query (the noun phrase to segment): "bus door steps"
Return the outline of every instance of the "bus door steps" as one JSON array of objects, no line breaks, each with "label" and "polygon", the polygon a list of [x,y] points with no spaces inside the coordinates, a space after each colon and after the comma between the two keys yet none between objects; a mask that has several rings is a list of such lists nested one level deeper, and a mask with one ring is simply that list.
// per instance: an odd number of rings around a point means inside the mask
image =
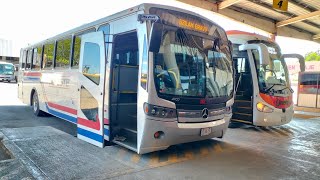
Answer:
[{"label": "bus door steps", "polygon": [[239,100],[235,99],[234,104],[234,106],[239,107],[251,107],[252,105],[252,101],[250,100]]},{"label": "bus door steps", "polygon": [[236,122],[238,122],[248,124],[253,124],[251,123],[253,122],[244,120],[236,119],[232,118],[231,121]]},{"label": "bus door steps", "polygon": [[237,112],[233,112],[232,119],[236,119],[246,121],[252,122],[253,116],[252,118],[252,114],[241,113]]},{"label": "bus door steps", "polygon": [[247,95],[236,95],[235,98],[235,100],[242,100],[251,101],[251,96]]},{"label": "bus door steps", "polygon": [[248,114],[252,114],[253,110],[251,107],[245,107],[237,106],[233,106],[232,111],[234,113],[241,113]]},{"label": "bus door steps", "polygon": [[236,95],[243,96],[245,93],[245,91],[238,91],[240,90],[236,91]]},{"label": "bus door steps", "polygon": [[114,143],[127,148],[133,151],[137,152],[137,131],[133,129],[127,128],[122,128],[117,132],[112,141]]}]

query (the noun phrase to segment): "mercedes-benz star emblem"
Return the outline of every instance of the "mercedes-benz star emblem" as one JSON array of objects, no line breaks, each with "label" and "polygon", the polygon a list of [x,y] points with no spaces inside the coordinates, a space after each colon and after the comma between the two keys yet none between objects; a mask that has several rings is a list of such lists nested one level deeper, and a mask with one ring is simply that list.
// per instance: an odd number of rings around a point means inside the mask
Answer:
[{"label": "mercedes-benz star emblem", "polygon": [[208,116],[208,112],[209,113],[207,108],[204,108],[202,111],[202,116],[205,120]]}]

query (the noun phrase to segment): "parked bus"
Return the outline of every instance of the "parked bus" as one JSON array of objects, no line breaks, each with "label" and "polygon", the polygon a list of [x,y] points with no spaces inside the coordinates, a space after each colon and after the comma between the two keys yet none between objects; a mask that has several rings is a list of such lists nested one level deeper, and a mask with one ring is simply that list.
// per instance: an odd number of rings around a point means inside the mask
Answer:
[{"label": "parked bus", "polygon": [[23,102],[32,105],[34,114],[38,116],[48,113],[76,124],[77,128],[77,137],[102,148],[107,142],[112,142],[133,150],[140,154],[165,149],[172,145],[224,136],[232,114],[233,94],[233,77],[231,53],[231,46],[223,29],[215,23],[198,14],[174,7],[152,4],[143,4],[129,9],[82,26],[22,49],[21,54],[19,86],[19,96]]},{"label": "parked bus", "polygon": [[15,80],[15,75],[14,77],[15,70],[14,65],[12,63],[2,62],[0,60],[0,81],[5,81],[10,82]]},{"label": "parked bus", "polygon": [[301,107],[318,108],[320,108],[320,71],[315,71],[311,72],[301,72],[299,73],[298,90],[298,98],[297,105]]},{"label": "parked bus", "polygon": [[240,122],[250,124],[257,126],[271,126],[282,125],[290,122],[294,112],[293,107],[292,96],[293,90],[291,89],[287,67],[279,46],[273,41],[266,37],[260,35],[239,31],[228,31],[227,34],[229,39],[233,44],[233,60],[235,68],[235,89],[236,93],[235,102],[233,108],[233,115],[231,120],[235,122]]}]

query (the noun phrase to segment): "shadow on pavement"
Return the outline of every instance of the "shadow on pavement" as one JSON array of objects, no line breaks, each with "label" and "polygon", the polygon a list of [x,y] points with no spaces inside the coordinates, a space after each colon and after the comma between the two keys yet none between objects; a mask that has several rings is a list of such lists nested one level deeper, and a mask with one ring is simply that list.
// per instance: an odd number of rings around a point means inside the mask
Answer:
[{"label": "shadow on pavement", "polygon": [[46,126],[50,126],[55,128],[72,135],[75,136],[76,134],[76,125],[68,122],[64,120],[51,116],[43,117],[38,117],[34,115],[30,106],[23,105],[1,106],[0,104],[0,129],[7,128],[16,128],[27,127]]}]

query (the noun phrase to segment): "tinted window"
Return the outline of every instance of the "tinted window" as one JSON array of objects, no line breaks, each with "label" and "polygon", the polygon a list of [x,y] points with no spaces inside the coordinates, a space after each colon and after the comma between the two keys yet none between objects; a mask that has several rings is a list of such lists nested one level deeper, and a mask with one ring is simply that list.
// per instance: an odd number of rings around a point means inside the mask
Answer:
[{"label": "tinted window", "polygon": [[27,51],[25,50],[24,49],[22,59],[21,68],[24,69],[25,67],[27,56]]},{"label": "tinted window", "polygon": [[66,39],[62,40],[61,40],[57,42],[56,60],[56,64],[55,66],[59,68],[59,67],[64,68],[68,68],[70,64],[70,58],[71,42],[71,38]]},{"label": "tinted window", "polygon": [[33,50],[33,62],[32,69],[36,70],[40,70],[41,59],[42,57],[41,58],[42,52],[42,48],[40,47],[36,48]]},{"label": "tinted window", "polygon": [[82,72],[86,77],[94,82],[94,83],[99,84],[100,78],[100,47],[99,45],[94,43],[86,42],[84,46],[83,59]]},{"label": "tinted window", "polygon": [[129,33],[124,35],[120,35],[117,37],[115,37],[115,55],[114,59],[116,60],[116,64],[127,65],[137,66],[138,64],[138,41],[136,32],[132,33]]},{"label": "tinted window", "polygon": [[33,52],[32,54],[32,50],[28,50],[27,60],[26,65],[26,69],[31,69],[32,58]]},{"label": "tinted window", "polygon": [[87,30],[78,34],[74,37],[73,47],[72,62],[72,68],[78,68],[79,66],[80,55],[81,43],[81,36],[88,33],[93,32],[95,32],[95,29],[91,29]]},{"label": "tinted window", "polygon": [[50,43],[52,44],[46,44],[44,47],[43,62],[42,64],[44,69],[51,69],[53,66],[54,50],[54,43]]},{"label": "tinted window", "polygon": [[74,44],[73,57],[72,64],[72,68],[78,68],[79,64],[80,56],[81,38],[80,36],[76,36],[74,40]]}]

